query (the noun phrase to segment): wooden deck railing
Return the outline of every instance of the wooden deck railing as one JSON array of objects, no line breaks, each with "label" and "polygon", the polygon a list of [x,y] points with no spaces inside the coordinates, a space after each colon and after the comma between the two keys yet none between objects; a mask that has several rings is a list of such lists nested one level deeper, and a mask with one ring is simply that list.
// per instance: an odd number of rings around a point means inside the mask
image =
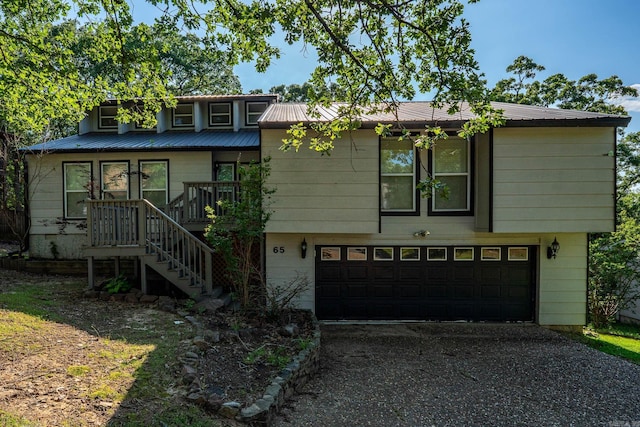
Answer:
[{"label": "wooden deck railing", "polygon": [[212,249],[155,206],[145,200],[91,200],[88,204],[88,234],[90,247],[127,247],[136,246],[145,248],[145,254],[157,256],[157,261],[166,265],[172,270],[180,272],[181,277],[190,280],[190,285],[202,285],[204,292],[211,292],[213,280]]},{"label": "wooden deck railing", "polygon": [[218,215],[224,213],[218,202],[221,201],[235,201],[239,197],[241,181],[213,181],[211,182],[185,182],[183,194],[172,200],[167,206],[167,214],[175,221],[181,224],[188,224],[190,223],[201,224],[209,222],[205,208],[207,206],[212,206]]}]

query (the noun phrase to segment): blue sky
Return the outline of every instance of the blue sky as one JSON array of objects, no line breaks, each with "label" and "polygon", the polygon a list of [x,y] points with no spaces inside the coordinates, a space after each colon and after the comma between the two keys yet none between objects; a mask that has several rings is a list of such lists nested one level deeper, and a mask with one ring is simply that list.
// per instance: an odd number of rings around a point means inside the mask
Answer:
[{"label": "blue sky", "polygon": [[[561,73],[574,80],[593,72],[601,78],[617,75],[628,85],[635,85],[640,91],[640,0],[481,0],[466,7],[465,16],[471,25],[472,44],[481,69],[490,85],[507,76],[505,69],[517,56],[526,55],[547,69],[538,76],[543,78],[556,73]],[[240,64],[235,70],[241,81],[244,91],[260,88],[267,92],[270,87],[280,84],[304,83],[314,68],[314,54],[304,50],[302,45],[284,46],[282,58],[274,63],[265,74],[256,73],[251,64]],[[627,131],[640,131],[640,98],[621,100],[633,118]],[[136,13],[144,13],[144,8],[137,7]]]}]

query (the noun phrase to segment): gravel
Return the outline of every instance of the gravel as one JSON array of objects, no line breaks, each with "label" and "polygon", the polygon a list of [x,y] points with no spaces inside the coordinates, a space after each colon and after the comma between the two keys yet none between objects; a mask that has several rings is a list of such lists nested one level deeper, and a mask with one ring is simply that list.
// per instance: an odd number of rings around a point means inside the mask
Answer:
[{"label": "gravel", "polygon": [[307,384],[275,421],[274,426],[515,426],[640,426],[640,366],[597,351],[555,332],[531,324],[489,324],[419,323],[388,325],[323,325],[322,330],[322,362],[320,374]]}]

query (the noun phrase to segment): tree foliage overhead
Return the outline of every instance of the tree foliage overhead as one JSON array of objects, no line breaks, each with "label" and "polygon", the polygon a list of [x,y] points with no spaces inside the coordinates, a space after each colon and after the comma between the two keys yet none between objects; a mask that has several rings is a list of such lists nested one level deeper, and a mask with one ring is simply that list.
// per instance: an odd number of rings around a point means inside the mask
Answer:
[{"label": "tree foliage overhead", "polygon": [[[346,104],[339,119],[328,127],[333,131],[352,128],[365,107],[393,109],[398,101],[412,99],[417,91],[432,94],[435,101],[455,113],[463,100],[481,104],[486,93],[470,43],[469,24],[461,17],[464,3],[473,3],[478,0],[424,0],[401,2],[382,0],[192,0],[147,0],[161,12],[155,23],[134,25],[129,4],[125,1],[84,0],[1,0],[0,5],[0,113],[11,130],[41,132],[49,120],[77,121],[87,110],[106,98],[114,98],[123,101],[145,99],[143,106],[133,103],[130,111],[123,111],[120,120],[151,123],[161,101],[171,103],[171,95],[177,90],[193,93],[199,91],[193,77],[211,69],[200,68],[201,60],[211,55],[230,66],[242,61],[254,61],[258,71],[265,71],[273,59],[280,56],[273,37],[282,37],[286,43],[301,42],[317,51],[318,63],[308,82],[315,88],[339,87]],[[485,128],[497,119],[479,104],[479,120],[469,126],[468,133]],[[329,90],[310,91],[311,104],[331,102],[334,94]],[[199,42],[203,49],[194,53],[193,49]],[[194,55],[187,62],[182,52]],[[190,84],[185,84],[185,76],[191,76]]]},{"label": "tree foliage overhead", "polygon": [[[152,25],[145,23],[134,25],[129,4],[125,1],[79,0],[2,0],[0,4],[0,117],[4,128],[13,134],[39,138],[56,137],[51,127],[77,123],[92,108],[108,98],[122,101],[131,108],[121,110],[120,120],[152,125],[162,104],[173,105],[173,95],[204,93],[238,93],[241,87],[224,53],[205,45],[199,37],[180,29],[177,22],[167,16],[162,16]],[[144,98],[144,103],[125,103]]]},{"label": "tree foliage overhead", "polygon": [[537,105],[547,107],[553,106],[563,109],[570,109],[613,114],[626,114],[623,107],[614,103],[615,99],[624,96],[638,96],[637,90],[630,86],[626,86],[618,76],[614,75],[600,80],[596,74],[588,74],[577,80],[572,80],[560,73],[554,74],[542,80],[535,79],[538,73],[544,71],[545,67],[538,64],[526,56],[521,56],[505,69],[514,76],[498,81],[490,93],[492,100],[522,104]]}]

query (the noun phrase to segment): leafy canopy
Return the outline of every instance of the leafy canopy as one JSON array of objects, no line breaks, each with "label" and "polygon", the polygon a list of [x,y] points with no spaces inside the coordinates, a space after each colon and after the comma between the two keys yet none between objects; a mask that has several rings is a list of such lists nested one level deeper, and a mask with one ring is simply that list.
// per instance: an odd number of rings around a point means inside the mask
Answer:
[{"label": "leafy canopy", "polygon": [[[168,73],[168,66],[181,62],[182,56],[170,52],[190,51],[196,39],[178,37],[187,33],[197,34],[204,51],[216,52],[217,57],[230,66],[242,61],[254,61],[257,70],[262,72],[281,54],[274,41],[278,37],[289,43],[299,42],[317,51],[318,63],[309,80],[313,88],[339,87],[344,102],[339,118],[316,131],[317,135],[328,134],[317,147],[321,151],[333,145],[333,133],[351,129],[364,112],[379,109],[394,110],[399,101],[412,99],[418,91],[431,94],[437,105],[445,105],[454,115],[463,101],[469,101],[482,117],[463,131],[470,133],[496,123],[493,114],[486,115],[485,87],[470,45],[469,25],[462,17],[464,3],[473,3],[477,0],[423,0],[404,2],[390,2],[386,0],[193,0],[147,0],[162,12],[154,25],[133,25],[129,3],[125,1],[79,0],[3,0],[0,4],[0,40],[4,54],[0,61],[0,91],[2,95],[2,115],[14,129],[39,131],[49,119],[61,118],[76,121],[90,108],[108,97],[120,100],[162,100],[169,103],[175,87],[192,90],[182,82],[178,72]],[[132,103],[119,119],[149,124],[160,105],[150,101],[140,106]],[[332,102],[334,93],[324,89],[310,92],[311,106]],[[200,75],[196,60],[184,68]]]}]

